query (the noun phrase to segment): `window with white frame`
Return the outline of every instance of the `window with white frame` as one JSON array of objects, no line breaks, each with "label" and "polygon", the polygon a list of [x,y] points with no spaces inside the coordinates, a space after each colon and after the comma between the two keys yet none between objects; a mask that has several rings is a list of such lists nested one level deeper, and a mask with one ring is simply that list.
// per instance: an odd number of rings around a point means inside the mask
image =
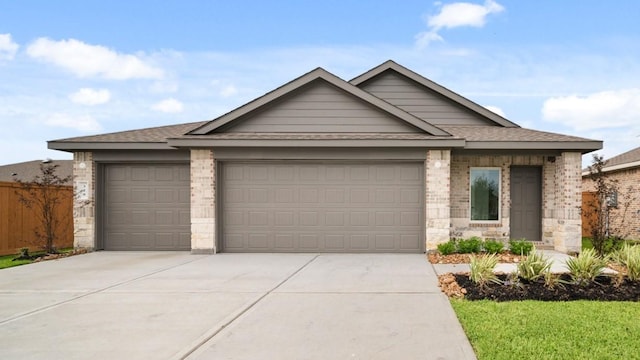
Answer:
[{"label": "window with white frame", "polygon": [[475,221],[498,221],[500,216],[501,180],[501,172],[500,168],[485,168],[477,167],[470,169],[470,220]]}]

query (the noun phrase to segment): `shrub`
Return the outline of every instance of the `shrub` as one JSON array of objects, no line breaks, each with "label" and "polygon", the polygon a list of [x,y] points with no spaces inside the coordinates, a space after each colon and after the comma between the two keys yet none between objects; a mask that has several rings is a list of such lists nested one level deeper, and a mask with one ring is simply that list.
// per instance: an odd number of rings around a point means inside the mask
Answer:
[{"label": "shrub", "polygon": [[569,269],[570,275],[574,283],[581,285],[586,285],[594,281],[597,277],[601,275],[606,267],[607,263],[605,259],[599,257],[594,249],[585,249],[575,258],[568,259],[566,262],[567,268]]},{"label": "shrub", "polygon": [[524,279],[530,281],[534,281],[538,279],[546,276],[546,274],[550,272],[552,261],[549,259],[544,257],[543,253],[537,252],[534,247],[533,249],[517,266],[518,275]]},{"label": "shrub", "polygon": [[530,253],[533,248],[533,243],[524,239],[511,239],[509,242],[509,249],[513,254],[526,256]]},{"label": "shrub", "polygon": [[613,253],[611,257],[613,261],[620,264],[626,267],[627,271],[627,275],[629,279],[633,281],[640,280],[640,245],[632,246],[626,243],[620,248],[620,249]]},{"label": "shrub", "polygon": [[489,255],[485,255],[479,256],[472,255],[470,262],[470,280],[480,286],[485,286],[489,283],[500,283],[499,279],[494,272],[494,269],[497,264],[498,260],[497,256],[494,254]]},{"label": "shrub", "polygon": [[486,252],[492,254],[497,254],[503,251],[504,248],[504,244],[500,241],[492,239],[488,239],[484,242],[483,246]]},{"label": "shrub", "polygon": [[463,239],[458,241],[458,252],[462,254],[475,253],[479,253],[481,250],[482,242],[479,237],[472,237],[468,239]]},{"label": "shrub", "polygon": [[456,242],[453,238],[447,242],[439,244],[437,246],[438,251],[443,255],[448,255],[456,252],[457,247]]}]

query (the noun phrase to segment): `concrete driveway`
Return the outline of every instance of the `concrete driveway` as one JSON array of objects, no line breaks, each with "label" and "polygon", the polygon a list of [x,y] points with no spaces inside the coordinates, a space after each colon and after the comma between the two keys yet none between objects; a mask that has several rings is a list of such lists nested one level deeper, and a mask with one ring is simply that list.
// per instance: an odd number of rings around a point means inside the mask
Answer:
[{"label": "concrete driveway", "polygon": [[474,354],[445,296],[440,293],[434,271],[423,255],[305,254],[223,254],[211,256],[174,252],[97,252],[0,271],[0,348],[4,357],[26,359],[373,359],[475,359]]}]

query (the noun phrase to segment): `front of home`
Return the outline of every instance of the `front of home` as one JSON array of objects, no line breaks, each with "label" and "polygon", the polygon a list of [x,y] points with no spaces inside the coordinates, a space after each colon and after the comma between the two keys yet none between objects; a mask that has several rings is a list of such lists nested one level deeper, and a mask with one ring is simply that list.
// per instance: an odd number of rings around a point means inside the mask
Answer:
[{"label": "front of home", "polygon": [[602,148],[600,141],[526,129],[389,60],[348,82],[320,68],[312,71],[212,121],[201,122],[50,141],[49,148],[73,152],[75,184],[80,199],[75,209],[76,247],[111,250],[190,250],[195,253],[238,252],[377,252],[420,253],[454,237],[477,236],[496,239],[525,238],[564,252],[580,250],[581,154]]}]

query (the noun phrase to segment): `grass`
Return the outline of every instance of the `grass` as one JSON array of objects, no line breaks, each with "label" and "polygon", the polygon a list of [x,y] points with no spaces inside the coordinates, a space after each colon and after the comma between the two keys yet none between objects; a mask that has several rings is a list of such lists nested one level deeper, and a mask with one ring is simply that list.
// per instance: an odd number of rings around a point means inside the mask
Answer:
[{"label": "grass", "polygon": [[479,359],[590,359],[640,359],[640,342],[637,337],[640,332],[640,302],[599,302],[593,301],[547,302],[534,301],[506,302],[453,300],[452,305]]},{"label": "grass", "polygon": [[[12,260],[18,256],[17,254],[13,254],[7,255],[0,256],[0,269],[8,268],[28,264],[35,262],[32,260],[18,260],[14,261]],[[73,248],[66,248],[62,249],[58,249],[60,253],[64,253],[73,251]],[[43,252],[34,252],[30,255],[39,255],[43,254]]]},{"label": "grass", "polygon": [[34,262],[31,260],[21,260],[13,261],[13,259],[18,255],[14,254],[12,255],[6,255],[0,256],[0,269],[2,269],[21,265],[28,264]]}]

